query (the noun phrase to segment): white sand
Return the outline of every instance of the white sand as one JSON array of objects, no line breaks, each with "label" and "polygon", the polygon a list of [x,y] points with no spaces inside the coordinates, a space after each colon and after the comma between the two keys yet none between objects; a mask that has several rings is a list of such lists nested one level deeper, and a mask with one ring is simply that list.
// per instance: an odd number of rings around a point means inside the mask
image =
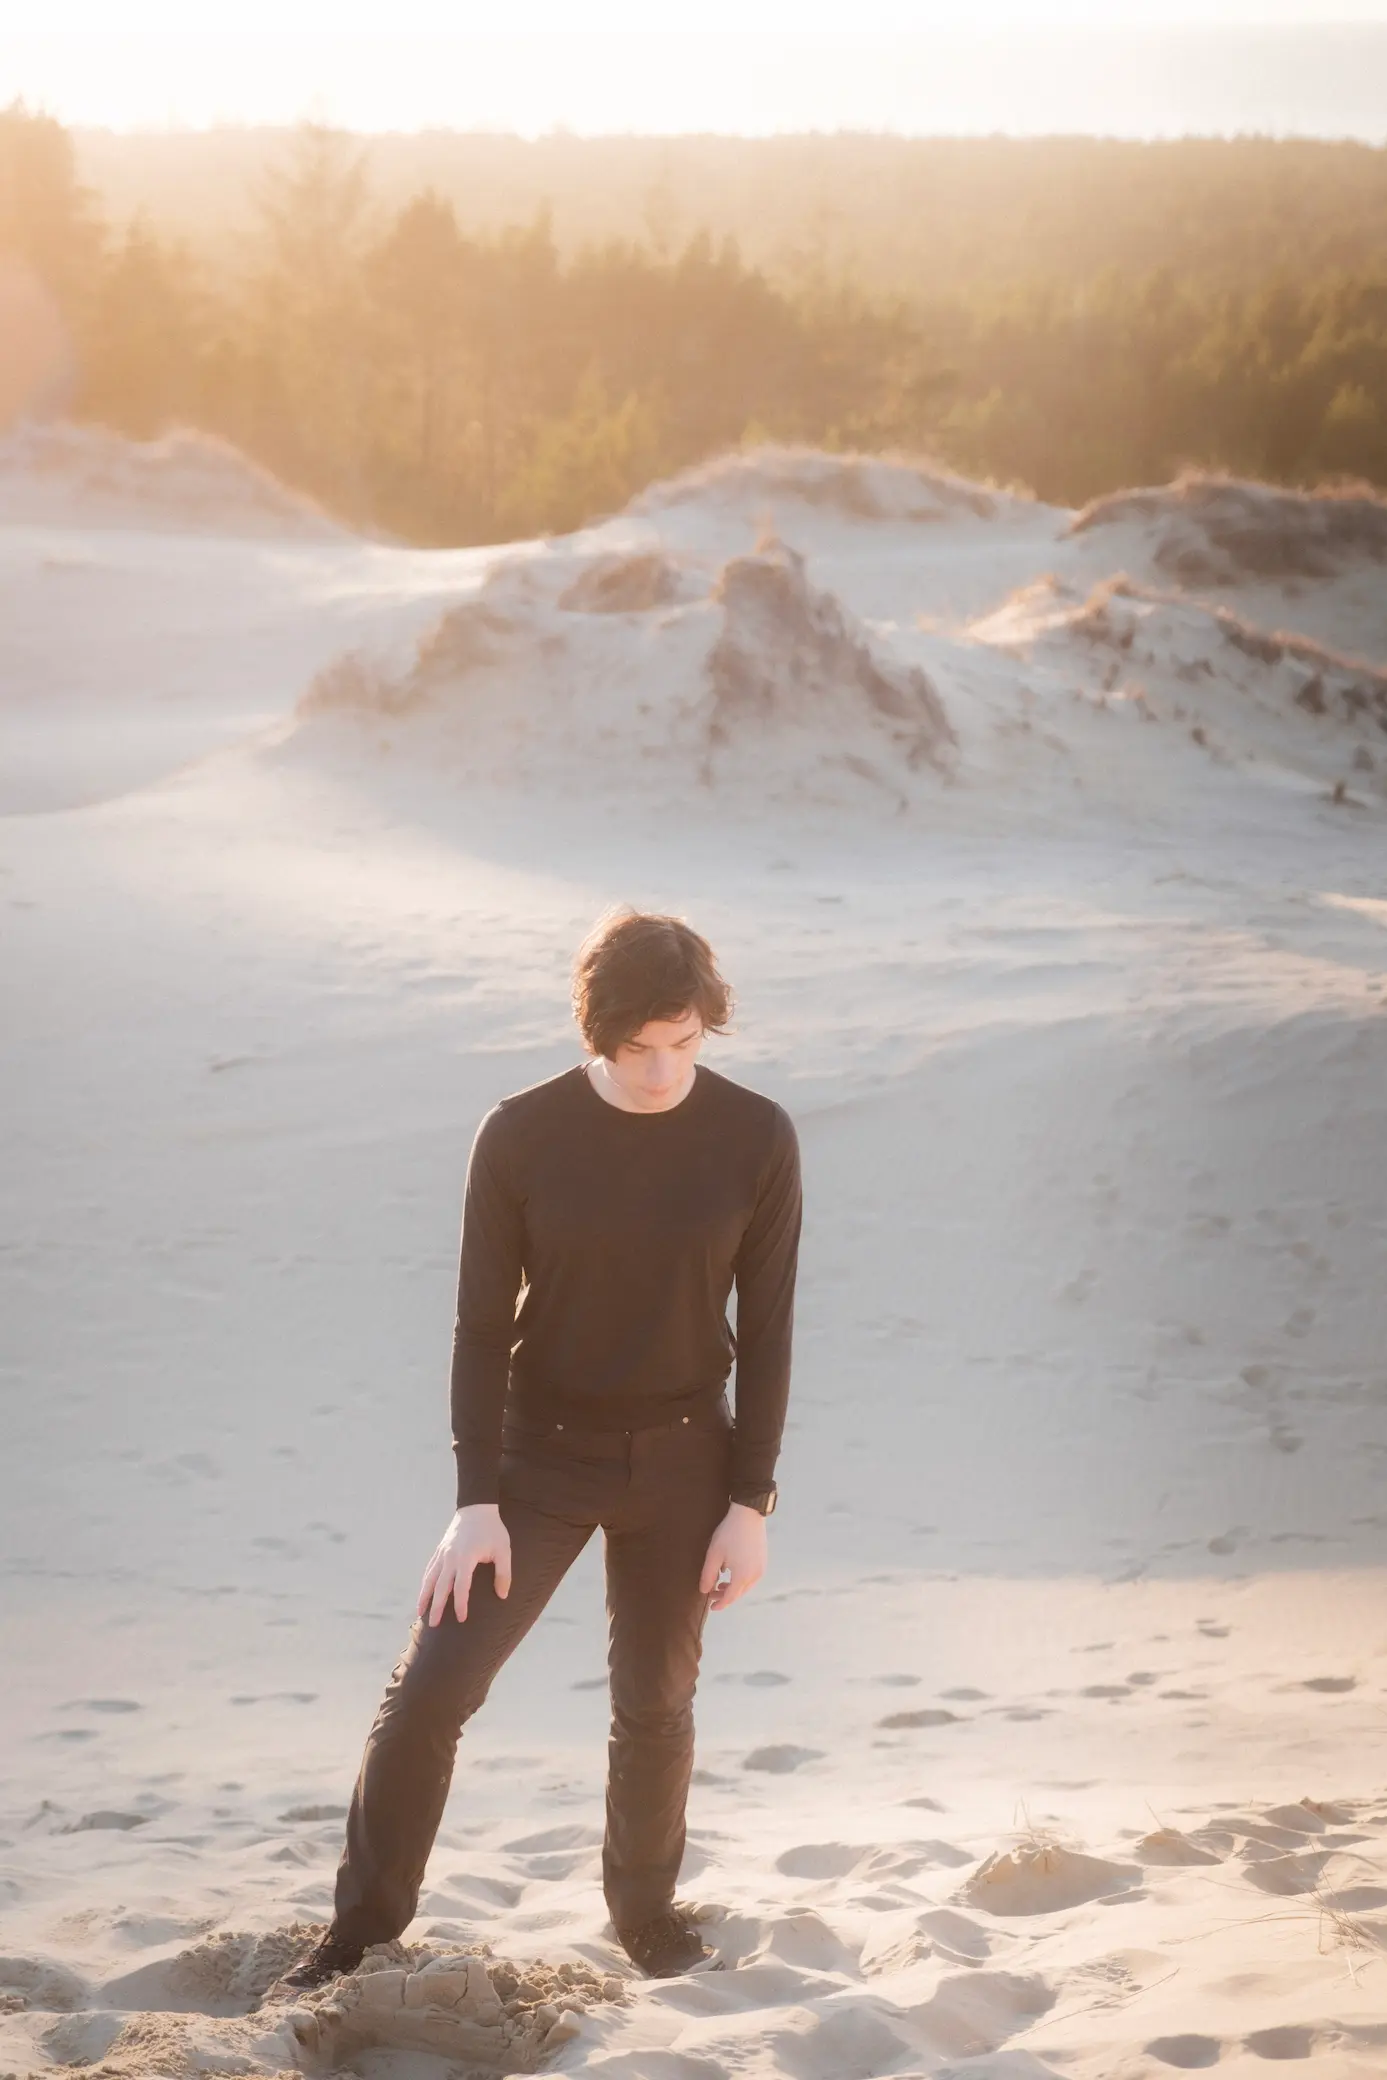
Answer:
[{"label": "white sand", "polygon": [[[1130,2080],[1188,2069],[1376,2077],[1387,2057],[1387,1801],[1379,1744],[1387,1685],[1385,885],[1387,586],[1354,539],[1310,551],[1323,504],[1244,497],[1263,565],[1179,587],[1167,544],[1215,552],[1187,496],[1074,515],[888,466],[770,455],[694,474],[584,537],[504,551],[430,556],[348,538],[217,449],[144,450],[58,433],[0,451],[0,893],[5,922],[4,1439],[0,1479],[6,1678],[0,1696],[0,2071],[275,2072],[338,2058],[381,2080],[524,2068],[560,1988],[549,1967],[585,1965],[546,2065],[615,2080],[872,2080],[873,2075]],[[709,1628],[684,1891],[732,1971],[663,1986],[634,1981],[607,1931],[598,1878],[605,1726],[599,1549],[590,1549],[468,1733],[411,1945],[532,1965],[509,2040],[458,1975],[382,1982],[334,2023],[252,2003],[328,1905],[350,1776],[452,1493],[444,1392],[460,1189],[470,1133],[490,1101],[573,1060],[565,965],[580,929],[611,899],[677,907],[711,934],[742,994],[740,1029],[711,1059],[787,1101],[801,1126],[809,1194],[796,1383],[768,1581]]]}]

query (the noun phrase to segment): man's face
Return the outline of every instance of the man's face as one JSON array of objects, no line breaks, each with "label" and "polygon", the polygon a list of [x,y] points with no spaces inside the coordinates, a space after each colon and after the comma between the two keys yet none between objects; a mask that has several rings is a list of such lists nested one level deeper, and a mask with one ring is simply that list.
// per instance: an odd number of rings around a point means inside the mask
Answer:
[{"label": "man's face", "polygon": [[697,1012],[690,1012],[676,1019],[648,1021],[633,1038],[619,1045],[614,1057],[604,1057],[603,1065],[608,1076],[617,1084],[626,1102],[633,1110],[652,1111],[671,1109],[686,1097],[693,1083],[695,1062],[704,1038],[704,1028]]}]

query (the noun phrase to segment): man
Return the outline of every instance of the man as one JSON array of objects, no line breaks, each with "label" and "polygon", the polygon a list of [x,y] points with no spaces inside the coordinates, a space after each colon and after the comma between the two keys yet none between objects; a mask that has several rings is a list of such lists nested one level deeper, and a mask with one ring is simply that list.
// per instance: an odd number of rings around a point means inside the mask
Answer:
[{"label": "man", "polygon": [[[706,941],[675,917],[624,912],[603,920],[578,952],[573,1004],[589,1060],[497,1104],[476,1133],[466,1182],[451,1387],[458,1508],[425,1571],[416,1620],[371,1729],[350,1808],[330,1930],[285,1984],[309,1989],[358,1964],[367,1946],[397,1937],[413,1918],[429,1853],[444,1810],[460,1730],[597,1527],[605,1533],[612,1708],[603,1868],[604,1891],[619,1942],[648,1975],[678,1974],[711,1958],[689,1915],[674,1905],[693,1752],[692,1702],[707,1611],[726,1609],[762,1576],[788,1390],[801,1197],[797,1136],[782,1107],[696,1062],[706,1033],[726,1030],[731,998]],[[735,1420],[724,1387],[736,1355]],[[734,1285],[738,1301],[735,1339],[725,1312]]]}]

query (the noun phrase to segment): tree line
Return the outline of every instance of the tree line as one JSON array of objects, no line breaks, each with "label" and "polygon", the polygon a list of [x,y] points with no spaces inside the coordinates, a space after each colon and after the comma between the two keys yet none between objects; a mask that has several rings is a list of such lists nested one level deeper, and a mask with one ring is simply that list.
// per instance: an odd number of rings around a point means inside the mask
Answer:
[{"label": "tree line", "polygon": [[[561,252],[547,212],[502,229],[465,229],[455,201],[430,188],[386,209],[373,193],[365,148],[325,126],[304,125],[259,182],[249,230],[175,238],[144,216],[113,225],[79,181],[72,140],[54,119],[16,105],[0,113],[0,259],[28,271],[58,314],[70,349],[41,403],[143,438],[185,424],[223,436],[351,522],[424,543],[459,544],[563,530],[615,509],[652,480],[739,443],[771,439],[842,449],[913,453],[1068,504],[1198,464],[1294,485],[1349,477],[1387,488],[1387,257],[1343,236],[1344,202],[1323,179],[1301,219],[1298,257],[1248,272],[1189,265],[1191,243],[1206,251],[1234,198],[1206,191],[1198,225],[1168,234],[1169,254],[1078,270],[1047,240],[1043,265],[1016,250],[1010,272],[866,281],[845,262],[810,258],[789,272],[749,262],[732,236],[610,238]],[[1285,184],[1270,144],[1256,156],[1273,194]],[[1342,162],[1357,210],[1364,176],[1358,157]],[[1071,199],[1078,226],[1100,202],[1080,190]],[[1178,179],[1180,146],[1155,146]]]}]

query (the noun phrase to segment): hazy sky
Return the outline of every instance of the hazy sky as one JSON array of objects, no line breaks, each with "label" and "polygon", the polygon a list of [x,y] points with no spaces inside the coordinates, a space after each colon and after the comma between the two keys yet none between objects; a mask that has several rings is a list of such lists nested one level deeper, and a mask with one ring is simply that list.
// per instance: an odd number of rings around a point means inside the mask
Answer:
[{"label": "hazy sky", "polygon": [[0,105],[19,96],[72,122],[130,127],[292,121],[308,113],[361,129],[446,127],[576,132],[870,128],[910,131],[1081,130],[1133,134],[1256,130],[1387,138],[1387,0],[1327,0],[1319,12],[1301,0],[1000,0],[704,0],[682,7],[651,0],[510,0],[481,7],[463,0],[252,0],[121,6],[114,33],[110,0],[45,0],[42,34],[0,33]]}]

